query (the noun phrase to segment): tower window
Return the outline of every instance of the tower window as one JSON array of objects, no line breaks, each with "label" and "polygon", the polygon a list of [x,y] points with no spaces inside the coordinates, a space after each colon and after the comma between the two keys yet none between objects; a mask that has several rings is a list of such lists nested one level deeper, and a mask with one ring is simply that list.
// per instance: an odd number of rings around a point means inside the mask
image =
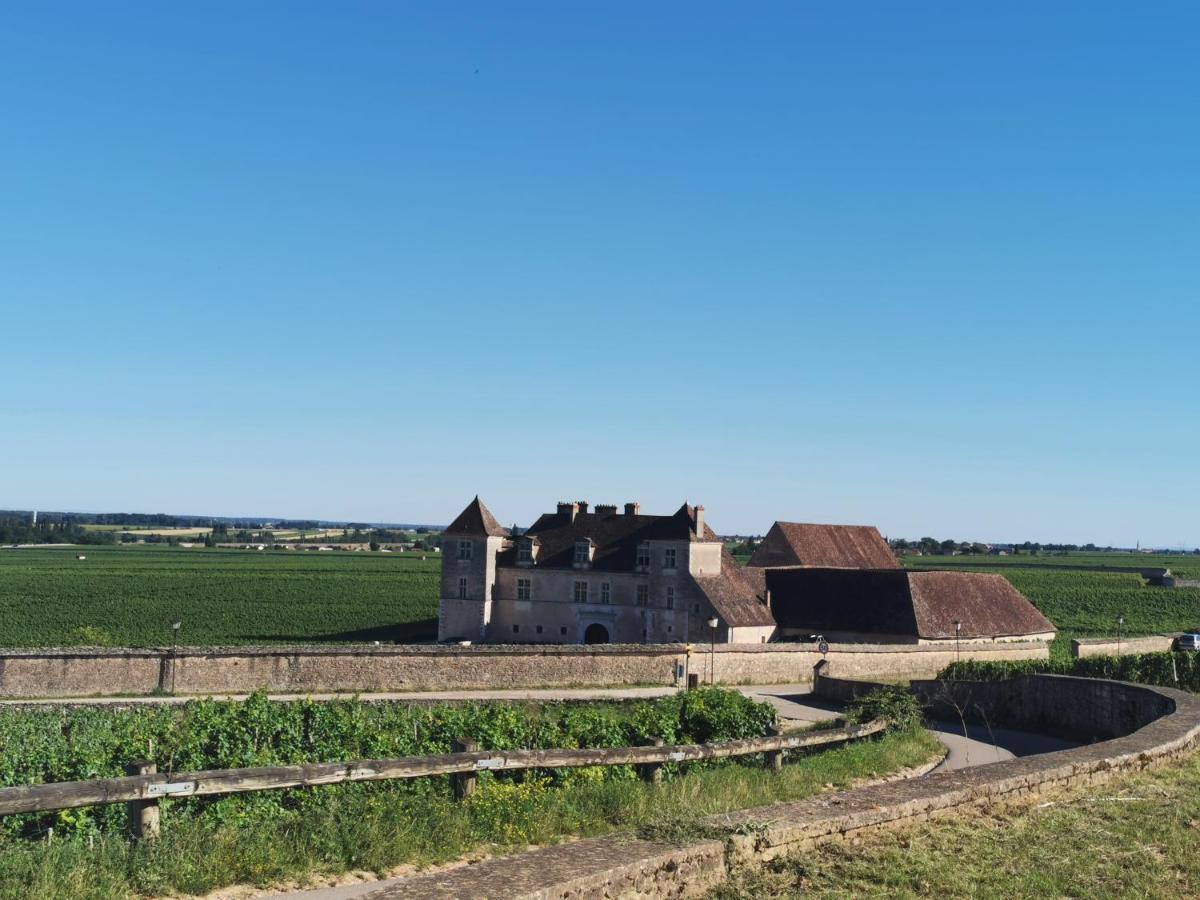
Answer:
[{"label": "tower window", "polygon": [[467,599],[468,585],[468,579],[464,576],[460,576],[458,580],[458,599],[463,600]]},{"label": "tower window", "polygon": [[672,570],[676,568],[677,558],[677,552],[676,548],[666,548],[664,550],[663,561],[664,569]]},{"label": "tower window", "polygon": [[666,606],[668,610],[673,610],[675,607],[675,590],[673,586],[668,586],[666,589]]},{"label": "tower window", "polygon": [[461,539],[458,543],[457,559],[467,561],[473,559],[473,542]]}]

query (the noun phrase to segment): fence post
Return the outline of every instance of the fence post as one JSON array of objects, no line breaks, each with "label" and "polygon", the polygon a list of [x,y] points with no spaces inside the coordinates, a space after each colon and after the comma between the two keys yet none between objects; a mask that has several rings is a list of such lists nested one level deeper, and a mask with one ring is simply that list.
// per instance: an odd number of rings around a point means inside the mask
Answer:
[{"label": "fence post", "polygon": [[[476,774],[473,772],[458,773],[452,776],[454,798],[460,800],[467,799],[474,793],[476,785]],[[452,751],[456,753],[467,752],[474,752],[478,750],[477,742],[467,739],[452,740]]]},{"label": "fence post", "polygon": [[[781,749],[766,752],[766,760],[771,770],[777,772],[781,771],[783,766],[785,750]],[[768,734],[771,736],[778,736],[783,734],[783,727],[779,724],[773,724],[768,727]]]},{"label": "fence post", "polygon": [[[662,777],[661,763],[646,763],[638,766],[638,772],[639,776],[642,780],[656,785],[661,783]],[[664,744],[663,738],[654,738],[651,745],[657,747],[662,747]]]},{"label": "fence post", "polygon": [[[127,807],[128,820],[127,825],[130,836],[135,839],[152,840],[159,836],[160,828],[160,814],[159,801],[155,799],[141,799],[128,802]],[[149,761],[140,761],[127,764],[125,768],[126,774],[131,776],[157,774],[156,763]]]}]

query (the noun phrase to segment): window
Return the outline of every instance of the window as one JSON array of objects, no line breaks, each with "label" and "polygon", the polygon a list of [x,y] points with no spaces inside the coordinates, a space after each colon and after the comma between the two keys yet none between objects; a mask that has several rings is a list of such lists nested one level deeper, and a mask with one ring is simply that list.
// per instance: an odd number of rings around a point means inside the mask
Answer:
[{"label": "window", "polygon": [[700,605],[701,604],[697,603],[694,606],[694,612],[696,613],[700,613]]},{"label": "window", "polygon": [[527,578],[517,578],[517,601],[527,601],[531,599],[531,581]]},{"label": "window", "polygon": [[588,598],[588,587],[587,582],[577,580],[574,584],[573,598],[575,603],[586,603]]},{"label": "window", "polygon": [[607,582],[601,583],[600,602],[603,604],[609,604],[611,601],[611,585]]},{"label": "window", "polygon": [[567,627],[565,626],[560,626],[560,635],[566,635],[567,633]]},{"label": "window", "polygon": [[675,606],[675,589],[671,586],[666,587],[666,606],[668,610],[674,610]]},{"label": "window", "polygon": [[645,584],[639,584],[636,591],[637,605],[644,607],[648,606],[649,594],[649,587]]},{"label": "window", "polygon": [[513,633],[519,633],[520,629],[520,628],[519,624],[513,624],[512,629]]},{"label": "window", "polygon": [[536,633],[538,634],[542,634],[543,632],[543,626],[541,625],[537,625],[536,628]]},{"label": "window", "polygon": [[664,568],[672,570],[676,568],[677,554],[676,548],[664,548],[663,562]]},{"label": "window", "polygon": [[574,564],[577,566],[586,566],[590,561],[590,541],[576,541],[574,549]]},{"label": "window", "polygon": [[527,541],[522,541],[518,548],[518,564],[525,565],[531,565],[533,562],[533,550],[532,543]]},{"label": "window", "polygon": [[645,569],[649,567],[650,563],[650,551],[648,545],[643,544],[637,548],[636,566],[641,569]]},{"label": "window", "polygon": [[673,633],[673,626],[668,625],[667,628],[667,632],[669,633]]},{"label": "window", "polygon": [[473,554],[473,542],[466,540],[460,540],[458,543],[458,548],[457,559],[467,561],[472,560]]},{"label": "window", "polygon": [[468,579],[464,576],[460,576],[458,580],[458,599],[463,600],[467,599],[468,583]]}]

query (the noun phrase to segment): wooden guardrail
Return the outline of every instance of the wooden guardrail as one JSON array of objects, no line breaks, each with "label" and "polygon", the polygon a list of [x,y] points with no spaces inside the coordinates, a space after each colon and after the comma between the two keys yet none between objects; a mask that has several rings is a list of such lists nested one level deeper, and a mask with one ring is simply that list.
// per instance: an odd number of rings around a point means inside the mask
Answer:
[{"label": "wooden guardrail", "polygon": [[586,749],[476,750],[471,742],[456,742],[456,753],[415,757],[201,771],[186,773],[157,773],[152,763],[134,761],[125,768],[133,774],[121,777],[0,788],[0,815],[37,812],[120,803],[129,803],[131,832],[140,837],[153,837],[158,831],[158,801],[165,797],[207,796],[355,782],[403,779],[447,775],[455,776],[455,793],[459,798],[471,794],[478,772],[626,765],[636,765],[642,778],[657,781],[662,763],[708,760],[765,753],[772,768],[779,769],[787,750],[842,743],[883,732],[889,723],[880,718],[869,723],[813,732],[783,733],[777,729],[763,737],[715,743],[676,745]]}]

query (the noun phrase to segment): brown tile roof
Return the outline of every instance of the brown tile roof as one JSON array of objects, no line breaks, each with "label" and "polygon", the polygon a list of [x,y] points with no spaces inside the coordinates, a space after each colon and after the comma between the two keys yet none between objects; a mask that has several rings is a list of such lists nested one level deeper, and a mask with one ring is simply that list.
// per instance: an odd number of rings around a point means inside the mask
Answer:
[{"label": "brown tile roof", "polygon": [[[588,539],[594,543],[594,552],[590,569],[604,571],[634,571],[638,545],[647,540],[719,541],[713,530],[705,526],[703,535],[698,535],[694,529],[694,509],[685,504],[671,516],[639,515],[631,516],[609,511],[576,513],[573,521],[567,513],[545,513],[522,535],[538,539],[537,568],[572,568],[575,542]],[[516,561],[516,548],[500,553],[498,560],[500,565],[513,565]]]},{"label": "brown tile roof", "polygon": [[988,637],[1055,632],[1056,627],[1001,575],[961,572],[926,571],[908,573],[920,636],[926,638],[953,638],[955,634],[954,620],[961,622],[963,638]]},{"label": "brown tile roof", "polygon": [[822,632],[854,632],[866,634],[910,636],[928,639],[952,639],[955,635],[954,620],[961,621],[963,639],[1032,635],[1056,631],[1055,627],[1001,575],[956,572],[912,572],[894,569],[875,570],[796,568],[765,569],[766,582],[771,592],[771,610],[779,626]]},{"label": "brown tile roof", "polygon": [[760,597],[764,593],[757,587],[755,577],[748,574],[727,551],[723,549],[720,574],[712,576],[698,576],[693,579],[706,596],[721,620],[728,626],[773,626],[776,621]]},{"label": "brown tile roof", "polygon": [[871,526],[825,525],[776,521],[747,564],[754,567],[803,566],[830,568],[863,568],[880,569],[899,568],[898,561],[876,528]]},{"label": "brown tile roof", "polygon": [[502,527],[482,502],[477,495],[474,499],[445,530],[444,534],[457,535],[469,535],[478,536],[482,535],[508,537],[509,531]]}]

